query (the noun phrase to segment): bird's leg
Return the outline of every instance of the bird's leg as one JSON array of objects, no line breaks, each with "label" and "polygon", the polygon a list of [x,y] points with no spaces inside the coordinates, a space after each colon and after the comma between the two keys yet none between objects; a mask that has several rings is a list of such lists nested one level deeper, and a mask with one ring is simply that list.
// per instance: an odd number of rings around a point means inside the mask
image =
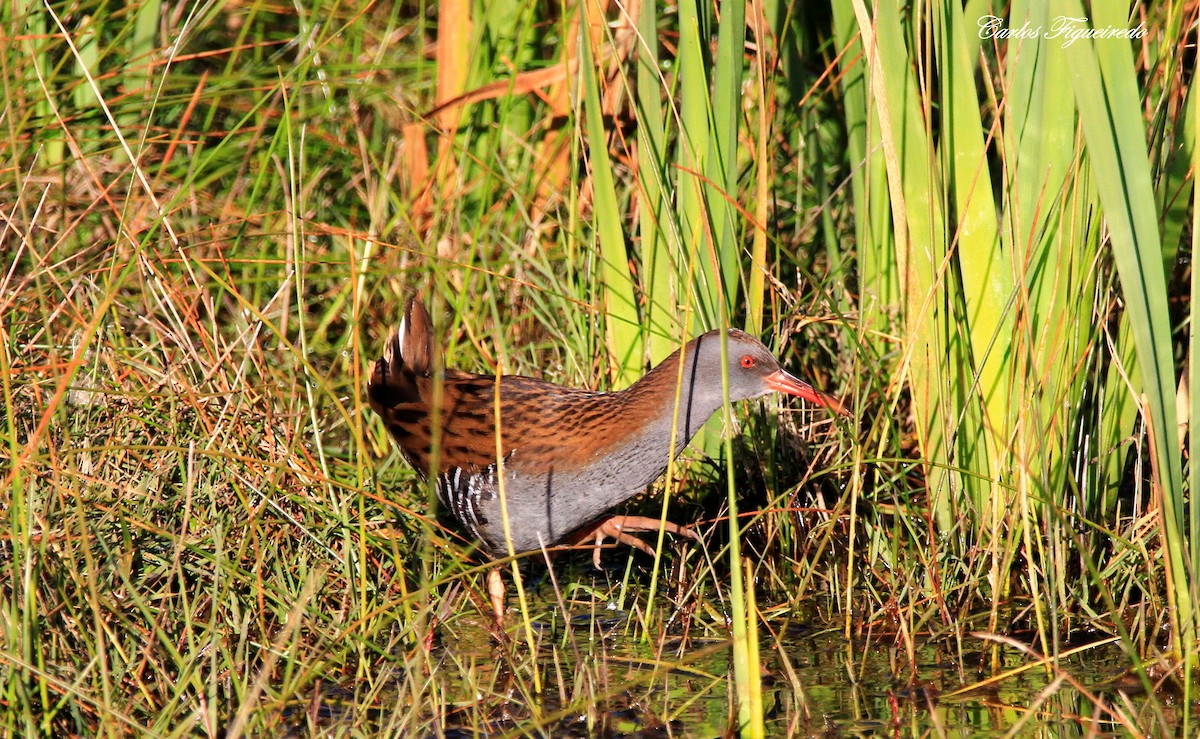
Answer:
[{"label": "bird's leg", "polygon": [[593,565],[598,569],[600,568],[600,553],[603,542],[606,537],[639,549],[652,557],[655,551],[644,541],[627,532],[657,532],[660,528],[673,534],[686,536],[697,541],[701,540],[700,536],[691,528],[660,519],[638,516],[613,516],[603,522],[595,529],[594,538]]},{"label": "bird's leg", "polygon": [[489,571],[487,577],[487,588],[497,625],[503,630],[505,611],[505,589],[500,566],[493,566]]}]

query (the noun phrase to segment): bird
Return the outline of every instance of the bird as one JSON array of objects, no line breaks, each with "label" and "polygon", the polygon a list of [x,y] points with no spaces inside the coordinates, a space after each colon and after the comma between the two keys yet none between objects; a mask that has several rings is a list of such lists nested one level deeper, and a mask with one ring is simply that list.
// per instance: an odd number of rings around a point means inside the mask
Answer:
[{"label": "bird", "polygon": [[[666,470],[669,463],[725,401],[722,383],[723,353],[728,363],[728,397],[731,402],[776,392],[803,398],[845,415],[845,408],[838,399],[785,372],[765,345],[745,332],[731,328],[724,331],[725,353],[720,330],[711,330],[691,340],[627,388],[610,392],[577,389],[526,376],[477,374],[443,367],[429,314],[422,303],[413,298],[370,373],[366,392],[369,406],[381,418],[402,456],[424,481],[432,477],[439,502],[489,556],[500,557],[539,550],[563,541],[601,518],[607,511],[640,493]],[[699,540],[692,528],[644,516],[614,516],[601,520],[588,535],[594,538],[593,562],[598,566],[603,540],[609,537],[652,554],[652,548],[631,533],[664,530]],[[504,586],[497,567],[488,574],[488,590],[497,623],[504,623]]]}]

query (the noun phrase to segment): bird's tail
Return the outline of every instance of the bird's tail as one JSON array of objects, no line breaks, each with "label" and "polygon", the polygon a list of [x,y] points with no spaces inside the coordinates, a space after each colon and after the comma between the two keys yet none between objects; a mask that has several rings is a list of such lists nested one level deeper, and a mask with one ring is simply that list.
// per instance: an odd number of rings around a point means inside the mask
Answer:
[{"label": "bird's tail", "polygon": [[432,355],[433,329],[429,314],[422,304],[413,299],[409,303],[400,325],[389,342],[388,352],[393,361],[404,364],[417,374],[429,377],[432,370]]},{"label": "bird's tail", "polygon": [[423,305],[414,299],[410,301],[399,326],[389,339],[383,356],[376,362],[368,382],[368,399],[372,407],[382,415],[384,410],[402,403],[417,402],[420,398],[416,380],[417,376],[429,377],[432,371],[433,331],[430,317]]}]

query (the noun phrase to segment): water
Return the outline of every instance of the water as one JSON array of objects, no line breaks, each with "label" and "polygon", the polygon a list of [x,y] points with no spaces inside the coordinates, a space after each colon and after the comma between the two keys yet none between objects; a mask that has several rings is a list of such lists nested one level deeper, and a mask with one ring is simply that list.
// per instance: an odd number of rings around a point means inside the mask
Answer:
[{"label": "water", "polygon": [[[673,623],[654,627],[657,639],[644,639],[637,611],[617,609],[590,587],[568,588],[562,605],[549,586],[532,587],[531,622],[535,647],[531,652],[522,620],[514,615],[508,626],[509,644],[497,643],[479,609],[464,601],[434,631],[423,668],[398,672],[393,687],[374,690],[368,711],[363,708],[361,687],[329,686],[283,713],[282,722],[299,730],[298,723],[418,736],[489,736],[535,734],[552,736],[713,737],[735,732],[730,643],[724,630],[713,626],[714,603],[703,604],[704,618],[674,612],[666,602],[659,616]],[[1167,736],[1181,732],[1181,709],[1168,691],[1160,691],[1152,698],[1124,673],[1129,661],[1118,645],[1096,635],[1073,647],[1094,643],[1048,668],[1020,649],[964,634],[960,640],[917,638],[910,653],[894,633],[847,639],[843,629],[821,626],[812,615],[774,613],[760,625],[764,718],[770,736],[1107,736],[1124,736],[1135,731]]]}]

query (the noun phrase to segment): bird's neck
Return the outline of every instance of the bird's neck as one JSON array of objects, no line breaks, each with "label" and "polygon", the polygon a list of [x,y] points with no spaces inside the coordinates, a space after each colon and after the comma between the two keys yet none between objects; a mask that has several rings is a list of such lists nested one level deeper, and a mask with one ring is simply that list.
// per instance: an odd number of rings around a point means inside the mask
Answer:
[{"label": "bird's neck", "polygon": [[[664,463],[683,448],[722,404],[719,377],[716,382],[716,393],[712,389],[713,378],[700,377],[696,371],[697,338],[659,364],[633,385],[621,392],[626,398],[627,408],[646,408],[647,413],[634,412],[630,415],[642,416],[636,442]],[[675,438],[674,450],[670,443]]]}]

